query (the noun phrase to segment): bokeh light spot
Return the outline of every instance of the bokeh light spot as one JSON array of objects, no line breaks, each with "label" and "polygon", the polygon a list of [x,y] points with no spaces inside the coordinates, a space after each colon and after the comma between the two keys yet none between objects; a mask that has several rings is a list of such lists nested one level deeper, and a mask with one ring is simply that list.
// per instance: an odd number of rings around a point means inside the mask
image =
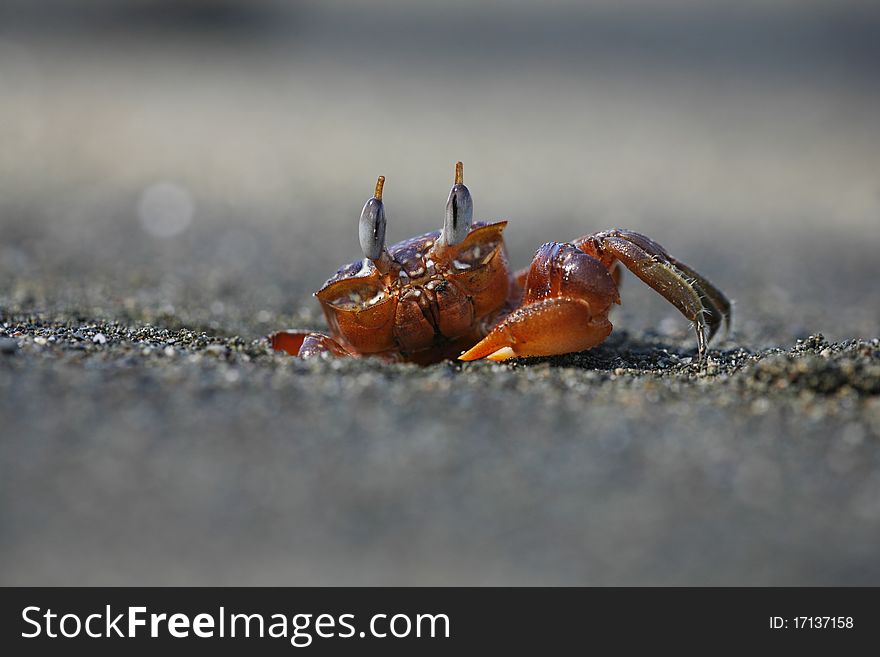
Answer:
[{"label": "bokeh light spot", "polygon": [[191,222],[194,214],[195,208],[192,196],[188,190],[181,186],[170,182],[160,182],[147,187],[141,195],[138,205],[138,213],[141,224],[144,230],[151,235],[158,238],[168,238],[176,236],[185,230]]}]

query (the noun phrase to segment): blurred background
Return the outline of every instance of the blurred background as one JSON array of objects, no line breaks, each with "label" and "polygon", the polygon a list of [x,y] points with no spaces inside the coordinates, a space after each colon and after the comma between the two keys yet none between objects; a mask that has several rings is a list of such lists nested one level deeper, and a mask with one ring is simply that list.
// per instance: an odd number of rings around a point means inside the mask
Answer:
[{"label": "blurred background", "polygon": [[[880,11],[872,1],[573,1],[399,2],[232,0],[3,0],[0,9],[0,274],[18,297],[98,307],[104,315],[178,319],[214,330],[257,336],[271,331],[267,317],[287,313],[295,324],[322,325],[310,294],[339,266],[358,257],[355,222],[378,174],[386,175],[391,242],[439,226],[455,160],[463,160],[479,218],[511,219],[507,240],[515,263],[526,264],[537,245],[611,227],[629,227],[646,233],[709,276],[737,301],[739,337],[757,347],[819,329],[832,339],[877,333],[880,293],[873,280],[880,235]],[[629,283],[620,320],[635,328],[664,326],[682,334],[688,327],[667,304]],[[21,275],[40,271],[58,274],[40,286]]]},{"label": "blurred background", "polygon": [[[767,397],[745,389],[761,376],[658,379],[581,366],[384,368],[369,362],[316,363],[167,344],[153,334],[180,327],[253,341],[279,328],[324,326],[312,292],[341,265],[359,258],[356,219],[382,173],[392,242],[439,227],[456,160],[463,160],[478,219],[510,219],[506,237],[513,263],[525,266],[539,244],[618,226],[645,232],[716,283],[735,300],[735,334],[720,347],[758,350],[821,332],[834,341],[880,335],[880,5],[872,0],[620,0],[466,1],[340,0],[0,0],[0,312],[26,323],[36,316],[86,333],[41,346],[30,334],[6,340],[0,358],[0,582],[24,584],[484,584],[841,584],[880,582],[876,547],[880,538],[880,404],[841,384],[840,394],[790,391]],[[629,276],[613,321],[628,331],[601,354],[610,364],[618,348],[684,356],[695,346],[688,324],[670,305]],[[143,329],[144,341],[94,335],[101,319]]]}]

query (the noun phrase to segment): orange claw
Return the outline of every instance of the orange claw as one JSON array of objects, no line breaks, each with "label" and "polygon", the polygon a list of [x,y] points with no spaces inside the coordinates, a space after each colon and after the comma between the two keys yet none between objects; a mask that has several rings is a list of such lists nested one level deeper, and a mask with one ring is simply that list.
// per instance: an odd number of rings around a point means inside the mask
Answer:
[{"label": "orange claw", "polygon": [[604,313],[594,317],[589,303],[579,299],[557,297],[544,299],[521,307],[510,314],[479,343],[460,356],[460,360],[468,361],[483,358],[498,361],[520,356],[541,356],[583,351],[601,343],[611,332],[612,326]]},{"label": "orange claw", "polygon": [[583,351],[601,343],[611,331],[612,326],[607,317],[611,304],[619,301],[616,287],[607,269],[600,261],[569,244],[547,243],[538,250],[524,282],[524,294],[521,306],[509,314],[476,345],[460,356],[461,360],[489,359],[498,361],[517,356],[541,356]]}]

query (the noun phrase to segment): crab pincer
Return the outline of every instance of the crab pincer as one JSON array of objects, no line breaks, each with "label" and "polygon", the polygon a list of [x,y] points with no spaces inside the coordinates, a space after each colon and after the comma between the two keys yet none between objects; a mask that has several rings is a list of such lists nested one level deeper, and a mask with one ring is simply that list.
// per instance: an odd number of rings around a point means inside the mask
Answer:
[{"label": "crab pincer", "polygon": [[521,304],[503,319],[477,344],[460,356],[461,360],[489,359],[502,360],[516,356],[542,356],[586,350],[602,342],[613,329],[607,317],[612,304],[619,303],[619,294],[609,271],[597,260],[585,254],[570,244],[552,242],[545,244],[538,249],[526,278]]}]

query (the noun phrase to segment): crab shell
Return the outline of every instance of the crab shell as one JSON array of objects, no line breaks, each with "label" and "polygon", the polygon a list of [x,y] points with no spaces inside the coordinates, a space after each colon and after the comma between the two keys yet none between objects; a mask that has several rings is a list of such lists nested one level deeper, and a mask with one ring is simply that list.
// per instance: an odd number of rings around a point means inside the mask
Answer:
[{"label": "crab shell", "polygon": [[315,295],[321,304],[333,337],[346,349],[363,354],[396,351],[404,355],[454,344],[460,339],[472,340],[481,338],[480,329],[507,304],[512,284],[502,233],[507,221],[491,223],[475,222],[468,236],[459,244],[452,246],[438,245],[439,230],[397,243],[388,249],[392,267],[384,274],[368,259],[352,263],[340,269]]}]

